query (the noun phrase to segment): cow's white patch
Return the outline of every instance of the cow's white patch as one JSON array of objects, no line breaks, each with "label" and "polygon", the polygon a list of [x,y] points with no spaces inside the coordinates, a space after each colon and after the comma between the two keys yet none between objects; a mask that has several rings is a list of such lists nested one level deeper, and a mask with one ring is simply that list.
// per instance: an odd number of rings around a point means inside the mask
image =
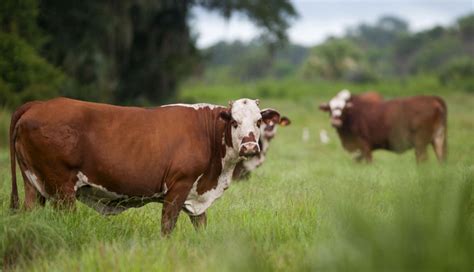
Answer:
[{"label": "cow's white patch", "polygon": [[216,108],[223,108],[222,106],[211,104],[205,103],[187,104],[181,103],[177,103],[175,104],[171,104],[160,106],[163,107],[170,107],[174,106],[181,107],[187,107],[192,108],[196,110],[202,109],[204,108],[208,108],[212,110]]},{"label": "cow's white patch", "polygon": [[164,187],[164,191],[160,193],[156,193],[150,196],[130,196],[116,193],[111,191],[100,185],[92,183],[85,174],[79,171],[77,175],[78,180],[74,187],[77,199],[98,212],[104,215],[111,215],[121,213],[129,208],[142,206],[150,202],[159,202],[167,191],[166,184]]},{"label": "cow's white patch", "polygon": [[32,171],[26,170],[25,173],[29,181],[43,197],[49,197],[49,196],[46,192],[44,187],[40,182],[38,178]]},{"label": "cow's white patch", "polygon": [[238,160],[238,153],[236,153],[234,149],[230,147],[226,147],[226,153],[225,157],[221,161],[222,167],[222,171],[218,178],[216,187],[200,195],[197,191],[197,187],[199,182],[203,175],[202,174],[198,177],[194,183],[192,188],[184,204],[186,211],[190,214],[196,216],[201,214],[205,212],[211,205],[216,199],[220,198],[225,190],[229,187],[232,180],[232,175],[235,167]]},{"label": "cow's white patch", "polygon": [[257,125],[257,121],[262,118],[257,102],[254,100],[244,98],[236,101],[232,104],[231,113],[232,117],[238,124],[237,128],[232,127],[232,141],[234,147],[240,147],[241,142],[243,138],[251,133],[255,136],[255,139],[259,139],[260,135],[260,130]]},{"label": "cow's white patch", "polygon": [[342,114],[342,112],[351,96],[350,92],[347,90],[342,90],[333,98],[329,101],[329,106],[331,110],[331,115],[335,117],[340,117]]}]

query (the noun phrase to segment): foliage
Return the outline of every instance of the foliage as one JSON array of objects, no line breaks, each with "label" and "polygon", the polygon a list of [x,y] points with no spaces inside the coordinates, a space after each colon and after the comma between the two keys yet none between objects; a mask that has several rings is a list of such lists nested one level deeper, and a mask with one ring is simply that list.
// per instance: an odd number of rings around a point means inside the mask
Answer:
[{"label": "foliage", "polygon": [[37,51],[28,44],[21,38],[14,34],[4,33],[0,32],[0,62],[0,106],[13,108],[27,101],[38,99],[50,98],[58,95],[63,78],[62,73],[38,55]]},{"label": "foliage", "polygon": [[455,59],[450,62],[443,67],[440,72],[439,75],[440,82],[444,85],[450,85],[455,88],[459,88],[466,91],[474,92],[474,60],[471,58],[461,58],[459,59]]},{"label": "foliage", "polygon": [[2,0],[0,3],[0,32],[14,34],[24,39],[31,46],[36,49],[41,46],[45,39],[44,35],[38,26],[36,21],[39,11],[37,0]]},{"label": "foliage", "polygon": [[[267,8],[267,2],[260,2],[240,0],[219,1],[205,0],[182,1],[166,0],[154,1],[124,0],[109,2],[88,0],[72,2],[53,0],[19,0],[0,1],[0,46],[2,50],[2,72],[8,69],[9,78],[2,77],[0,81],[1,104],[12,108],[27,99],[48,98],[54,95],[60,95],[87,100],[128,104],[159,104],[173,98],[179,83],[199,66],[200,56],[190,24],[193,8],[200,7],[215,11],[228,18],[234,14],[245,15],[261,29],[263,39],[272,49],[286,40],[286,32],[290,22],[297,15],[289,0],[273,0],[271,9]],[[18,87],[19,83],[10,81],[23,77],[31,86]],[[33,65],[31,68],[16,69],[15,65],[21,62],[23,66]],[[33,78],[29,78],[32,73],[23,74],[25,70],[38,72]],[[20,55],[11,55],[19,51]]]},{"label": "foliage", "polygon": [[62,67],[69,76],[74,79],[69,86],[68,95],[89,100],[110,101],[123,104],[135,104],[162,103],[173,97],[179,82],[193,71],[199,62],[199,53],[195,46],[195,42],[189,23],[192,14],[191,10],[197,6],[216,11],[227,17],[237,12],[244,14],[267,34],[272,42],[282,42],[286,37],[285,33],[288,26],[288,20],[296,15],[292,5],[286,0],[273,0],[272,9],[264,9],[267,3],[243,1],[173,1],[169,0],[153,1],[117,1],[113,3],[87,0],[72,4],[67,2],[55,0],[44,0],[41,6],[40,26],[51,36],[43,51],[49,60]]},{"label": "foliage", "polygon": [[244,81],[253,81],[267,77],[280,78],[291,76],[297,73],[298,69],[308,54],[308,49],[302,46],[291,44],[278,47],[272,52],[268,51],[264,41],[260,39],[256,39],[248,43],[243,43],[239,41],[231,42],[220,42],[210,47],[203,50],[205,72],[195,78],[209,82],[226,82],[230,80],[243,82]]},{"label": "foliage", "polygon": [[360,82],[373,81],[375,78],[365,62],[366,60],[361,49],[355,44],[349,40],[345,39],[337,39],[330,39],[321,45],[314,47],[303,68],[303,76],[309,79],[318,77],[329,80],[345,80],[355,82]]},{"label": "foliage", "polygon": [[0,2],[0,107],[8,107],[13,108],[29,100],[53,97],[58,95],[61,84],[64,78],[62,73],[40,56],[37,49],[44,43],[45,38],[36,23],[38,12],[37,2],[34,0],[6,0]]}]

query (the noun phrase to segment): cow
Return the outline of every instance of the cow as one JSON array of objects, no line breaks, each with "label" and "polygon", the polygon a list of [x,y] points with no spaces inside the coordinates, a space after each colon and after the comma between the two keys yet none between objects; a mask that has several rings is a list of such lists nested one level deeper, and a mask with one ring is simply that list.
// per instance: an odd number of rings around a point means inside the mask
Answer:
[{"label": "cow", "polygon": [[414,147],[417,162],[421,162],[427,159],[427,145],[432,144],[437,160],[441,162],[446,161],[447,145],[447,107],[442,98],[435,96],[417,96],[387,100],[371,95],[367,96],[353,95],[347,90],[343,90],[327,103],[323,103],[319,107],[321,111],[329,112],[332,125],[336,130],[343,146],[348,152],[360,152],[360,156],[355,159],[359,161],[364,159],[368,162],[372,162],[372,150],[383,149],[400,153]]},{"label": "cow", "polygon": [[25,208],[30,209],[38,203],[44,205],[46,199],[51,200],[55,206],[73,208],[76,199],[104,215],[120,213],[129,208],[139,207],[151,202],[163,202],[161,232],[165,236],[171,233],[181,210],[187,212],[196,230],[206,225],[206,211],[213,202],[221,196],[231,183],[232,174],[236,164],[244,158],[250,158],[259,154],[261,148],[257,141],[262,123],[280,122],[279,112],[271,109],[260,111],[258,100],[242,99],[229,103],[228,107],[206,104],[174,104],[154,108],[124,107],[80,101],[66,98],[57,98],[52,100],[32,102],[23,105],[13,114],[10,130],[10,147],[12,180],[11,209],[17,209],[19,201],[16,180],[16,160],[19,165],[25,184]]},{"label": "cow", "polygon": [[261,148],[261,152],[256,156],[240,161],[237,165],[234,170],[233,177],[234,180],[245,180],[249,178],[251,172],[257,168],[262,165],[266,158],[267,153],[269,146],[271,140],[275,137],[277,129],[277,125],[284,127],[290,125],[291,123],[290,119],[286,116],[282,116],[279,123],[271,122],[268,124],[262,124],[261,129],[260,127],[261,132],[259,140],[259,144]]}]

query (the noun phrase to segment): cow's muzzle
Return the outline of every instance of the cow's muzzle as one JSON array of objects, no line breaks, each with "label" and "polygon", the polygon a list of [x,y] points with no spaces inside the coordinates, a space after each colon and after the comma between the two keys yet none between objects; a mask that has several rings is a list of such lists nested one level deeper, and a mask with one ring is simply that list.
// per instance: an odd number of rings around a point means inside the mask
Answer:
[{"label": "cow's muzzle", "polygon": [[331,117],[331,125],[336,128],[340,128],[342,125],[342,120],[339,118],[335,117]]},{"label": "cow's muzzle", "polygon": [[240,145],[239,156],[248,157],[254,156],[259,154],[260,152],[260,148],[257,142],[247,142]]}]

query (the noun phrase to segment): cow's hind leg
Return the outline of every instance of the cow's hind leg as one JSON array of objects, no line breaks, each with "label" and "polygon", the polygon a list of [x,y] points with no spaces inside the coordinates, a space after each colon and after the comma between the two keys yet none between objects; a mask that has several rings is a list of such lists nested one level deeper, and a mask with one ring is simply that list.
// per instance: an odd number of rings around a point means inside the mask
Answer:
[{"label": "cow's hind leg", "polygon": [[76,194],[75,185],[78,179],[74,171],[65,171],[61,176],[66,178],[64,182],[59,185],[56,189],[56,193],[53,204],[57,209],[73,210],[75,207]]},{"label": "cow's hind leg", "polygon": [[207,218],[206,213],[203,213],[203,214],[195,216],[191,215],[189,215],[189,217],[195,229],[198,230],[205,228],[207,225]]},{"label": "cow's hind leg", "polygon": [[[49,168],[43,172],[48,174],[43,175],[49,186],[48,191],[50,194],[49,200],[50,199],[52,203],[54,208],[64,210],[70,210],[74,209],[75,201],[76,200],[74,187],[77,181],[76,171],[70,170],[65,167],[56,167],[55,169]],[[51,165],[57,165],[56,163]]]},{"label": "cow's hind leg", "polygon": [[175,226],[180,212],[184,204],[191,189],[193,182],[191,181],[187,182],[183,181],[181,182],[177,182],[170,189],[167,193],[164,198],[162,213],[161,226],[161,232],[163,236],[168,236],[173,230]]},{"label": "cow's hind leg", "polygon": [[34,186],[29,183],[29,182],[25,180],[24,185],[25,196],[24,203],[24,209],[27,210],[32,210],[38,204],[43,207],[44,207],[46,199],[46,198],[39,193]]},{"label": "cow's hind leg", "polygon": [[26,210],[32,210],[38,204],[39,204],[44,207],[46,199],[34,186],[29,179],[29,178],[25,173],[25,168],[20,162],[20,168],[21,172],[24,182],[24,193],[25,191],[24,208]]},{"label": "cow's hind leg", "polygon": [[419,143],[415,145],[415,154],[417,163],[419,163],[423,162],[427,160],[427,145],[422,143]]},{"label": "cow's hind leg", "polygon": [[432,145],[437,158],[439,162],[446,162],[447,144],[445,126],[440,126],[435,132],[433,136]]}]

